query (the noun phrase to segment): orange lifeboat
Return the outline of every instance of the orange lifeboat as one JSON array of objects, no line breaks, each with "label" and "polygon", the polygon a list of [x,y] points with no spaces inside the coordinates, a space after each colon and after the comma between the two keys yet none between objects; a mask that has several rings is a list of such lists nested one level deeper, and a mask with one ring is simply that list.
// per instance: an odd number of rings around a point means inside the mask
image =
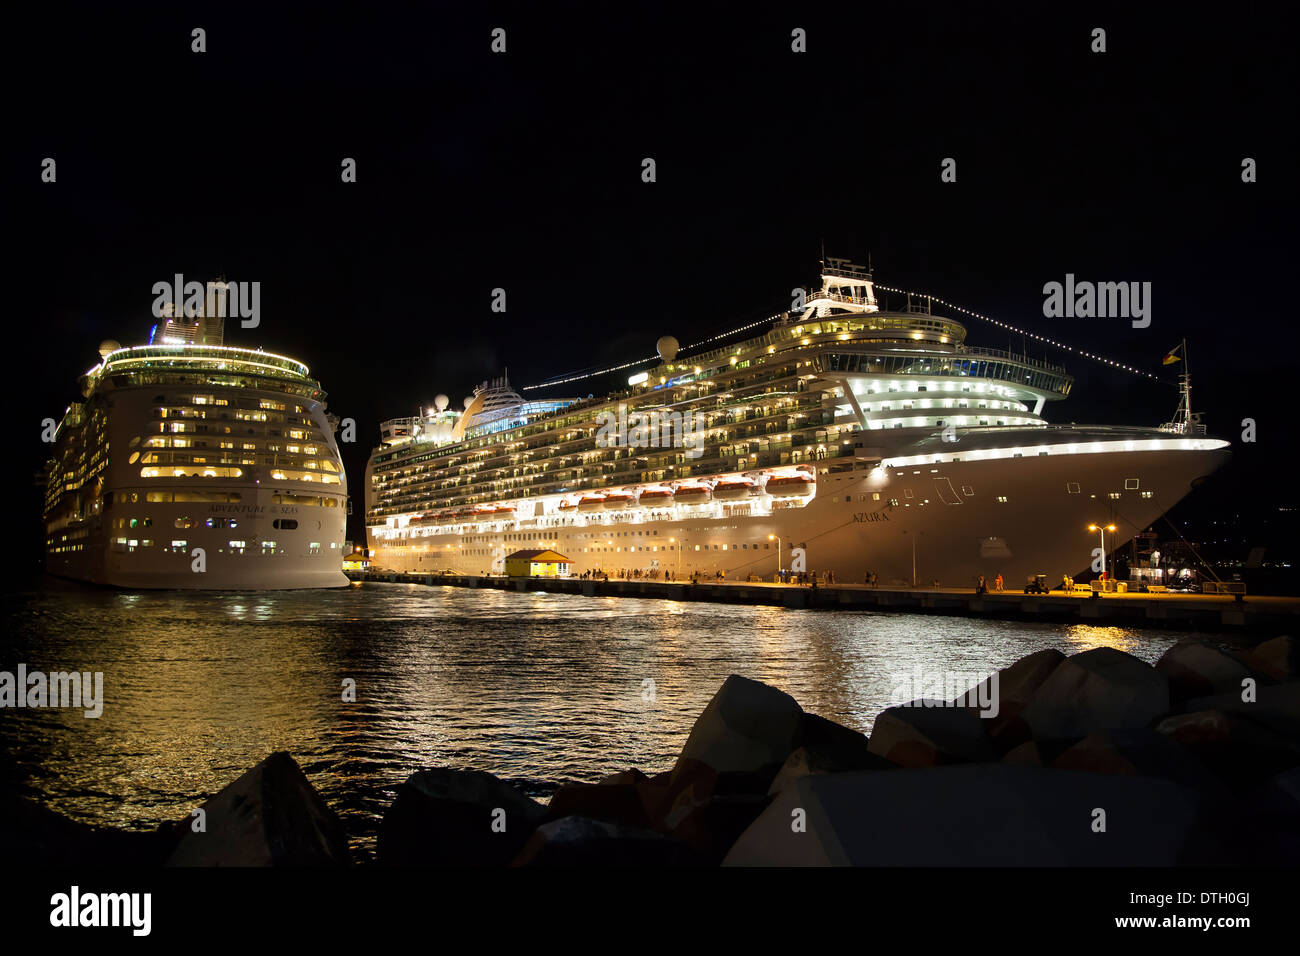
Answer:
[{"label": "orange lifeboat", "polygon": [[712,491],[707,485],[699,484],[685,484],[677,487],[674,492],[673,499],[675,503],[690,505],[706,503],[712,499]]},{"label": "orange lifeboat", "polygon": [[577,506],[574,502],[568,499],[564,499],[558,504],[557,509],[562,512],[568,512],[576,510]]},{"label": "orange lifeboat", "polygon": [[641,491],[638,500],[638,504],[644,507],[654,507],[671,502],[673,498],[673,493],[670,489],[664,488],[648,488]]},{"label": "orange lifeboat", "polygon": [[579,498],[577,505],[579,512],[590,512],[600,510],[605,502],[605,495],[598,493],[584,495]]},{"label": "orange lifeboat", "polygon": [[713,497],[720,500],[729,500],[747,497],[756,493],[758,489],[756,482],[748,478],[741,477],[723,479],[717,482],[713,488]]},{"label": "orange lifeboat", "polygon": [[507,517],[515,513],[516,509],[513,505],[501,505],[492,509],[493,514]]},{"label": "orange lifeboat", "polygon": [[603,506],[606,510],[623,510],[635,503],[636,497],[634,493],[622,491],[616,491],[605,494]]},{"label": "orange lifeboat", "polygon": [[815,489],[816,482],[813,476],[801,473],[776,475],[769,477],[764,487],[765,492],[774,497],[787,497],[811,495]]}]

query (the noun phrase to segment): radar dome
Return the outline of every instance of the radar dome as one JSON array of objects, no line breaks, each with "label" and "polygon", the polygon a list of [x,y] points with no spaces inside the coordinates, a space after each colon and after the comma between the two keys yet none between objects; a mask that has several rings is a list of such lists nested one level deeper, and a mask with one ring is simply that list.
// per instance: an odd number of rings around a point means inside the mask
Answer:
[{"label": "radar dome", "polygon": [[435,397],[435,408],[440,412],[445,411],[449,404],[449,397],[444,394],[440,394]]},{"label": "radar dome", "polygon": [[109,339],[102,341],[99,347],[99,353],[102,359],[106,359],[108,355],[117,350],[121,349],[120,343],[115,340]]},{"label": "radar dome", "polygon": [[464,400],[463,405],[465,409],[469,409],[472,404],[474,400],[474,396],[470,395],[472,396],[467,396]]},{"label": "radar dome", "polygon": [[674,337],[670,336],[664,336],[659,339],[656,344],[657,351],[662,361],[666,362],[670,362],[675,358],[679,348],[678,340]]}]

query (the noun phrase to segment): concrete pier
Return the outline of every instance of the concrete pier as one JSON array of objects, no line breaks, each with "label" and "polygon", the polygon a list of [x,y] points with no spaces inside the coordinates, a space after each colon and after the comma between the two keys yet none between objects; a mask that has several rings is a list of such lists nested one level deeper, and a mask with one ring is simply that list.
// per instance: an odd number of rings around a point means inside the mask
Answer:
[{"label": "concrete pier", "polygon": [[356,582],[396,583],[601,596],[613,596],[773,606],[808,609],[905,612],[1027,621],[1073,622],[1104,625],[1238,633],[1277,634],[1292,632],[1300,618],[1300,598],[1203,594],[1110,593],[1095,595],[1057,591],[1045,595],[1008,591],[976,595],[972,589],[872,587],[853,585],[811,586],[769,583],[712,581],[699,583],[640,580],[446,575],[381,571],[354,571],[347,575]]}]

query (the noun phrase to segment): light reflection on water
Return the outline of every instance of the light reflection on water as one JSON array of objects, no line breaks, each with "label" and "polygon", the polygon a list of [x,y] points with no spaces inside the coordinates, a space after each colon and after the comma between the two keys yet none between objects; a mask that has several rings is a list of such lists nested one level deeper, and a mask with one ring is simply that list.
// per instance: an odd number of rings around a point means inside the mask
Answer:
[{"label": "light reflection on water", "polygon": [[[981,675],[1048,646],[1072,653],[1098,646],[1116,647],[1152,662],[1183,634],[1086,625],[1012,623],[923,615],[822,611],[379,584],[334,591],[260,594],[122,593],[51,583],[8,602],[0,668],[103,670],[106,703],[100,720],[85,720],[79,711],[0,711],[4,751],[0,780],[79,820],[142,828],[187,815],[201,795],[211,794],[274,750],[290,751],[361,843],[368,845],[395,786],[416,769],[440,764],[489,770],[542,797],[563,781],[588,781],[633,765],[652,772],[669,767],[697,715],[726,676],[735,672],[782,688],[811,711],[864,731],[893,697],[897,674],[956,671]],[[357,682],[356,703],[341,701],[344,678]],[[645,680],[654,681],[657,700],[642,699]]]}]

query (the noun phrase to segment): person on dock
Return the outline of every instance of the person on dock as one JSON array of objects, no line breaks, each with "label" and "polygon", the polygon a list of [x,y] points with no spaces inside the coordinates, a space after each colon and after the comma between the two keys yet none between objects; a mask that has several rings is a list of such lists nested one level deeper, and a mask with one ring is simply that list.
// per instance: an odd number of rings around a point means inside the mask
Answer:
[{"label": "person on dock", "polygon": [[1004,579],[1002,574],[998,573],[995,578],[994,585],[995,592],[1002,592],[1004,589]]},{"label": "person on dock", "polygon": [[981,574],[978,578],[976,590],[976,595],[981,595],[987,593],[987,588],[985,576]]}]

